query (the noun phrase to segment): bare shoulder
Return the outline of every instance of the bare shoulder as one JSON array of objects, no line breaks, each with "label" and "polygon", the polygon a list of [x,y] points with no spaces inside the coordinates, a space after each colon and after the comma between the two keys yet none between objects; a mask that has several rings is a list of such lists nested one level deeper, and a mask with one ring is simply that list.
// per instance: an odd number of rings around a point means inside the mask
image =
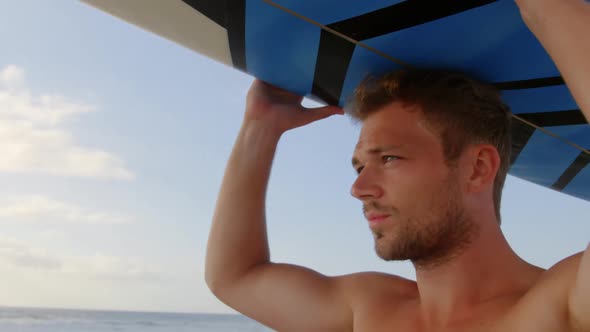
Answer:
[{"label": "bare shoulder", "polygon": [[583,251],[564,258],[552,266],[543,273],[534,287],[535,288],[547,289],[547,290],[551,289],[557,291],[562,291],[570,288],[575,281],[575,280],[582,256],[584,253]]},{"label": "bare shoulder", "polygon": [[568,293],[575,280],[576,275],[583,252],[580,252],[565,258],[561,260],[546,270],[542,272],[528,291],[524,299],[531,298],[535,301],[541,300],[546,301],[548,300],[557,305],[564,305],[567,300]]},{"label": "bare shoulder", "polygon": [[341,288],[347,295],[349,302],[353,308],[366,305],[366,304],[378,302],[381,297],[391,302],[401,301],[406,298],[415,296],[417,288],[414,281],[399,276],[378,272],[361,272],[338,277]]},{"label": "bare shoulder", "polygon": [[520,330],[555,331],[564,331],[568,330],[569,323],[568,312],[568,297],[576,278],[576,276],[582,253],[577,253],[559,261],[548,269],[539,274],[534,283],[532,283],[521,299],[513,312],[517,318],[521,327],[526,326]]},{"label": "bare shoulder", "polygon": [[364,292],[373,290],[380,291],[388,290],[390,291],[403,293],[415,288],[416,282],[396,275],[379,272],[360,272],[359,273],[355,273],[337,277],[344,286],[351,291],[362,291]]},{"label": "bare shoulder", "polygon": [[353,315],[353,330],[374,331],[382,331],[385,326],[395,326],[399,325],[399,320],[410,303],[418,297],[417,287],[415,281],[410,280],[394,275],[377,272],[362,272],[343,276],[339,281],[342,285],[344,290]]}]

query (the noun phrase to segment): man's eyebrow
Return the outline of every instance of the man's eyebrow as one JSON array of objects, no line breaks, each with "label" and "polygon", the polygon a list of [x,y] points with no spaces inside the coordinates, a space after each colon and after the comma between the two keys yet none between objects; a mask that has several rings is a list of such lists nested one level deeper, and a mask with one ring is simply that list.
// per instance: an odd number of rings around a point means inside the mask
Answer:
[{"label": "man's eyebrow", "polygon": [[389,151],[394,150],[400,149],[403,146],[399,145],[385,145],[383,146],[379,146],[371,149],[367,152],[371,155],[378,154]]},{"label": "man's eyebrow", "polygon": [[[368,150],[368,154],[373,155],[381,154],[381,153],[393,150],[399,149],[403,146],[399,145],[385,145],[383,146],[379,146]],[[360,160],[358,158],[354,157],[352,159],[352,166],[355,167],[360,164]]]}]

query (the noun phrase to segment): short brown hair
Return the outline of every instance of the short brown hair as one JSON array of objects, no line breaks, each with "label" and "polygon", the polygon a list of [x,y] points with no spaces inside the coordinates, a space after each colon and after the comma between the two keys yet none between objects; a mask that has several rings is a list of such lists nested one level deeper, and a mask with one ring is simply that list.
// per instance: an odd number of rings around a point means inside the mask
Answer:
[{"label": "short brown hair", "polygon": [[500,223],[500,206],[502,190],[510,164],[511,142],[511,120],[510,109],[501,99],[499,90],[494,86],[475,79],[462,72],[436,69],[407,68],[377,77],[369,76],[358,86],[346,110],[356,119],[363,121],[375,111],[393,102],[398,101],[419,106],[426,120],[440,134],[445,160],[452,165],[470,143],[487,143],[493,145],[499,153],[501,162],[494,181],[493,196],[496,215]]}]

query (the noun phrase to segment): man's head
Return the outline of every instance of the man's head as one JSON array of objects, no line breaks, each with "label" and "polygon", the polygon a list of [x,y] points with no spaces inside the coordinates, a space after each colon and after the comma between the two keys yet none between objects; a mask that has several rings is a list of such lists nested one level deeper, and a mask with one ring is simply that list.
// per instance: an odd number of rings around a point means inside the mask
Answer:
[{"label": "man's head", "polygon": [[371,222],[371,229],[375,232],[377,252],[385,259],[435,260],[437,255],[445,256],[468,243],[478,226],[466,209],[477,205],[472,203],[476,197],[479,205],[487,201],[499,223],[501,194],[510,161],[510,115],[508,107],[501,101],[499,93],[494,87],[477,81],[461,73],[437,70],[407,69],[376,78],[368,78],[357,88],[350,109],[353,117],[361,121],[363,125],[353,162],[360,174],[352,189],[353,195],[363,201],[366,213],[373,217],[380,214],[389,216],[379,222]]}]

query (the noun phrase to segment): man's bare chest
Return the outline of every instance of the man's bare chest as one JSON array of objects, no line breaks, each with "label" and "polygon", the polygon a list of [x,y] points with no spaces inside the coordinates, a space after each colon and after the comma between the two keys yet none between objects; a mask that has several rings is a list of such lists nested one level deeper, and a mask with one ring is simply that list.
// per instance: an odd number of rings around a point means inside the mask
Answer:
[{"label": "man's bare chest", "polygon": [[476,312],[472,315],[466,315],[464,319],[448,324],[442,324],[438,326],[434,324],[427,324],[415,308],[403,308],[396,310],[387,306],[375,307],[355,313],[354,326],[354,332],[392,331],[399,332],[502,332],[510,331],[527,332],[566,332],[570,330],[559,316],[552,312],[551,305],[539,303],[531,306],[516,305],[509,307],[494,308],[490,310],[483,310]]}]

